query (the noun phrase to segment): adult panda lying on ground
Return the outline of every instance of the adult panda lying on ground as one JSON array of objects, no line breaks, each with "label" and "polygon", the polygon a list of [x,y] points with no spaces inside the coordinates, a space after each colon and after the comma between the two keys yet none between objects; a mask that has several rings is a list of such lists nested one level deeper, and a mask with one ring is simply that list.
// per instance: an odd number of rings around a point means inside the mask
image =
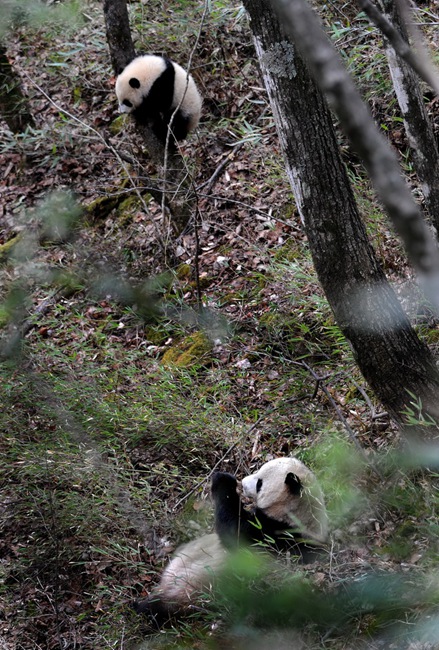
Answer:
[{"label": "adult panda lying on ground", "polygon": [[313,473],[298,459],[290,457],[274,459],[266,463],[255,473],[242,479],[243,494],[253,500],[253,508],[249,511],[244,508],[237,491],[237,480],[233,475],[219,471],[213,475],[211,491],[215,510],[215,533],[205,535],[181,546],[162,574],[160,583],[148,599],[134,603],[134,609],[139,613],[150,613],[159,624],[173,615],[192,608],[197,595],[210,589],[215,577],[225,565],[229,553],[241,544],[251,545],[263,542],[279,550],[289,550],[304,562],[312,561],[319,552],[327,538],[327,515],[322,492]]},{"label": "adult panda lying on ground", "polygon": [[[119,103],[119,111],[132,114],[138,123],[149,126],[160,141],[165,145],[169,126],[173,112],[177,109],[171,125],[172,135],[179,141],[185,139],[189,132],[193,131],[198,124],[201,112],[202,100],[192,76],[187,73],[181,66],[163,56],[153,55],[138,56],[126,66],[117,79],[115,88]],[[174,144],[171,134],[170,143]]]}]

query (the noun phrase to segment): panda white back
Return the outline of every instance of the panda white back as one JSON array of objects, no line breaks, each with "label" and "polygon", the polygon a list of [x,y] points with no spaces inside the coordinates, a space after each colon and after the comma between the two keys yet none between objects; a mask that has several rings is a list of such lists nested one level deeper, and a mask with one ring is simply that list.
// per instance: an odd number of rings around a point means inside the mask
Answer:
[{"label": "panda white back", "polygon": [[189,121],[189,126],[188,131],[193,131],[198,125],[201,113],[202,105],[202,99],[192,76],[185,71],[179,64],[173,62],[175,73],[173,105],[174,110],[179,105],[181,111],[186,115]]},{"label": "panda white back", "polygon": [[180,605],[191,600],[196,593],[210,589],[216,574],[222,569],[227,557],[227,552],[216,533],[209,533],[187,543],[178,548],[173,558],[163,572],[157,594],[169,601],[176,603]]},{"label": "panda white back", "polygon": [[300,530],[304,536],[308,536],[318,542],[323,542],[327,539],[328,531],[327,513],[324,501],[323,493],[313,472],[296,457],[285,457],[271,460],[266,463],[255,473],[246,477],[241,481],[244,495],[253,499],[255,506],[261,510],[266,516]]}]

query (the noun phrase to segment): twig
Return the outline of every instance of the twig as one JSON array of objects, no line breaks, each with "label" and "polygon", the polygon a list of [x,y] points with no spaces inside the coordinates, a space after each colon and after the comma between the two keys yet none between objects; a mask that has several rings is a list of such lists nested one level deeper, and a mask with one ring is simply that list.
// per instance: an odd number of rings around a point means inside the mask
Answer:
[{"label": "twig", "polygon": [[362,454],[367,458],[363,449],[358,441],[354,432],[338,405],[324,383],[325,378],[318,375],[315,372],[306,362],[303,361],[299,362],[294,362],[304,367],[312,376],[316,382],[316,386],[320,388],[328,399],[333,407],[338,417],[345,427],[351,440],[360,452]]},{"label": "twig", "polygon": [[243,147],[244,143],[241,141],[234,146],[230,152],[228,152],[221,162],[217,167],[209,179],[200,185],[197,189],[202,189],[206,186],[206,194],[209,194],[216,180],[223,170],[232,160],[235,154]]},{"label": "twig", "polygon": [[201,309],[202,303],[202,299],[200,279],[199,260],[200,247],[199,228],[199,211],[198,198],[195,194],[195,199],[196,203],[195,208],[194,229],[195,247],[194,264],[196,283],[197,299],[197,303],[198,309]]},{"label": "twig", "polygon": [[[377,413],[373,404],[363,387],[350,376],[350,380],[354,385],[358,391],[359,391],[370,410],[371,418],[372,420],[376,420],[383,417],[388,417],[388,412],[384,411]],[[343,373],[346,374],[348,373]]]},{"label": "twig", "polygon": [[[253,205],[240,200],[232,199],[227,196],[215,195],[209,194],[202,192],[204,193],[199,193],[199,196],[213,200],[223,201],[244,207],[267,220],[271,220],[280,223],[289,227],[294,228],[299,229],[293,221],[288,221],[281,219],[258,208]],[[199,186],[199,188],[203,186]]]},{"label": "twig", "polygon": [[[232,147],[232,149],[226,155],[215,170],[209,179],[203,183],[198,187],[199,190],[207,187],[206,194],[209,195],[212,188],[218,177],[226,166],[231,162],[235,155],[244,145],[246,141],[241,141]],[[264,109],[258,117],[255,123],[257,123],[264,117],[268,110],[268,106],[264,108]]]},{"label": "twig", "polygon": [[62,292],[63,288],[60,287],[55,290],[38,305],[31,316],[30,316],[19,325],[12,324],[9,333],[4,336],[0,341],[0,360],[8,358],[18,345],[31,330],[37,326],[38,322],[35,316],[43,315],[50,308],[54,301],[55,296]]},{"label": "twig", "polygon": [[303,366],[313,377],[330,402],[339,419],[345,427],[349,437],[364,459],[371,467],[373,471],[377,474],[380,479],[384,480],[382,473],[368,457],[363,448],[358,441],[355,433],[338,405],[325,385],[322,377],[318,376],[312,368],[305,362],[301,361],[302,362],[292,362]]},{"label": "twig", "polygon": [[[194,44],[191,50],[188,61],[186,65],[186,69],[187,73],[185,90],[179,103],[174,110],[169,121],[165,145],[163,165],[163,169],[164,181],[163,185],[164,189],[163,194],[163,206],[165,201],[166,191],[166,180],[168,168],[169,147],[171,135],[173,138],[172,129],[172,123],[177,113],[180,108],[186,94],[189,82],[189,77],[193,58],[196,51],[207,14],[209,6],[209,0],[205,0],[203,12]],[[190,176],[188,169],[182,156],[181,161],[185,168],[188,175]],[[179,185],[182,186],[183,178]],[[165,213],[162,208],[163,215]]]},{"label": "twig", "polygon": [[23,323],[20,328],[20,335],[23,339],[31,330],[37,326],[38,322],[35,318],[35,316],[40,316],[45,314],[55,301],[54,302],[54,298],[64,290],[61,286],[55,290],[40,303],[35,309],[33,314],[27,319]]}]

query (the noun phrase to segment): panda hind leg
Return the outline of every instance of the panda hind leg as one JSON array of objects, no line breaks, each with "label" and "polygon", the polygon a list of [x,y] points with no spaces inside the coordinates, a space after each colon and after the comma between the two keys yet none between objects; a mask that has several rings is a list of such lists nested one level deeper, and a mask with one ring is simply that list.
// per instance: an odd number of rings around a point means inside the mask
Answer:
[{"label": "panda hind leg", "polygon": [[[189,131],[189,127],[190,121],[188,117],[183,114],[181,110],[178,110],[176,113],[172,122],[171,128],[173,135],[177,141],[183,141],[187,136]],[[173,110],[169,115],[168,123],[170,122],[173,112]]]},{"label": "panda hind leg", "polygon": [[[177,111],[172,121],[171,130],[172,132],[169,137],[169,147],[172,151],[176,150],[175,140],[180,141],[184,140],[188,134],[190,120],[181,111]],[[173,112],[171,112],[163,117],[160,115],[151,120],[151,128],[156,137],[165,145],[167,139],[169,126]]]}]

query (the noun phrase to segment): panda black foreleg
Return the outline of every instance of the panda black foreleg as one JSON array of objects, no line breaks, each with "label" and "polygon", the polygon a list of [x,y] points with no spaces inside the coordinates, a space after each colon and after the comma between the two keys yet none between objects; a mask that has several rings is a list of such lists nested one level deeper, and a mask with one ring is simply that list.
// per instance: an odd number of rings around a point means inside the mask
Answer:
[{"label": "panda black foreleg", "polygon": [[189,128],[189,120],[179,109],[172,118],[175,110],[171,109],[164,112],[154,119],[152,127],[155,134],[161,141],[165,145],[169,128],[170,127],[171,132],[169,138],[169,146],[174,150],[176,149],[175,140],[179,141],[184,140],[187,136]]},{"label": "panda black foreleg", "polygon": [[254,542],[254,535],[257,530],[251,523],[254,519],[253,515],[246,511],[237,492],[237,480],[233,475],[223,472],[215,472],[212,477],[212,482],[211,491],[215,509],[215,529],[224,547],[230,549],[236,549],[241,542],[248,543]]},{"label": "panda black foreleg", "polygon": [[[168,126],[170,115],[161,112],[151,105],[151,101],[148,97],[139,107],[132,112],[132,115],[137,123],[145,126],[149,128],[160,142],[165,146],[168,132]],[[175,149],[174,136],[171,134],[169,141],[171,149]]]},{"label": "panda black foreleg", "polygon": [[[165,146],[168,134],[168,122],[161,115],[157,115],[151,123],[151,129],[159,141]],[[174,138],[172,134],[170,134],[169,141],[169,147],[172,151],[175,150],[175,143]]]}]

